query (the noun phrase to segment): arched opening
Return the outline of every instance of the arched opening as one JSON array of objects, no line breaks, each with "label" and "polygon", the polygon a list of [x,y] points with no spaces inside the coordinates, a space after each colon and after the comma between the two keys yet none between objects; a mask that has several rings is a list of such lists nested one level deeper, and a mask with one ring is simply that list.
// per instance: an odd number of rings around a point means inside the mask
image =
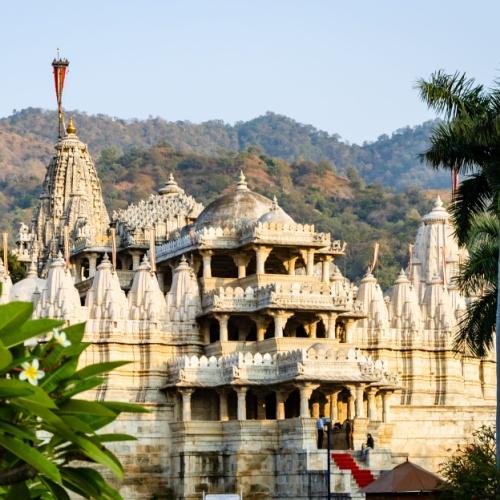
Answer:
[{"label": "arched opening", "polygon": [[247,276],[256,274],[256,258],[255,254],[253,254],[246,268],[246,274]]},{"label": "arched opening", "polygon": [[228,341],[256,341],[257,331],[255,322],[246,316],[234,315],[229,318],[228,325]]},{"label": "arched opening", "polygon": [[258,419],[259,413],[258,405],[259,403],[257,396],[251,388],[246,394],[246,416],[247,420],[254,420]]},{"label": "arched opening", "polygon": [[163,267],[158,271],[163,273],[163,292],[167,294],[170,290],[172,284],[173,274],[172,269],[169,265],[164,267]]},{"label": "arched opening", "polygon": [[212,343],[216,342],[220,340],[220,326],[218,321],[214,318],[210,318],[209,322],[209,326],[210,343]]},{"label": "arched opening", "polygon": [[266,331],[264,335],[264,339],[268,339],[274,337],[275,328],[274,321],[275,320],[271,320],[268,325]]},{"label": "arched opening", "polygon": [[89,270],[90,266],[88,258],[85,257],[80,260],[81,270],[81,281],[85,280],[89,278]]},{"label": "arched opening", "polygon": [[212,256],[211,265],[212,277],[229,278],[238,278],[238,271],[236,266],[232,258],[228,255],[223,255],[217,254]]},{"label": "arched opening", "polygon": [[288,320],[284,329],[284,337],[308,337],[308,334],[304,326],[305,319],[295,316],[294,316]]},{"label": "arched opening", "polygon": [[321,416],[329,416],[325,414],[326,397],[320,389],[315,389],[312,394],[309,401],[310,415],[314,418],[318,418]]},{"label": "arched opening", "polygon": [[326,329],[322,319],[317,323],[316,330],[316,337],[319,338],[326,338]]},{"label": "arched opening", "polygon": [[348,418],[348,405],[350,393],[346,388],[343,388],[338,395],[337,402],[337,416],[338,414],[337,420],[342,423]]},{"label": "arched opening", "polygon": [[279,257],[278,251],[275,249],[273,249],[267,258],[265,262],[265,270],[266,274],[288,274],[283,262]]},{"label": "arched opening", "polygon": [[191,396],[191,420],[206,420],[215,421],[220,419],[219,412],[219,395],[214,389],[196,389]]},{"label": "arched opening", "polygon": [[293,390],[285,401],[285,418],[294,418],[300,416],[300,391],[297,389]]},{"label": "arched opening", "polygon": [[228,418],[230,420],[237,420],[237,410],[238,406],[237,395],[235,391],[231,389],[227,395]]},{"label": "arched opening", "polygon": [[270,393],[265,396],[265,416],[266,420],[272,420],[276,419],[276,405],[277,407],[276,394],[273,392]]}]

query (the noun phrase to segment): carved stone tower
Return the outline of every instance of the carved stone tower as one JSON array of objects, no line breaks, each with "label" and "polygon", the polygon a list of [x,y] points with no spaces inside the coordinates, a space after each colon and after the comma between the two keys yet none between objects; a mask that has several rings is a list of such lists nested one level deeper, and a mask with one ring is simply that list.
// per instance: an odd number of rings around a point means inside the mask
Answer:
[{"label": "carved stone tower", "polygon": [[34,240],[32,252],[42,266],[50,258],[56,256],[58,251],[64,248],[65,232],[68,236],[67,247],[72,246],[79,240],[86,246],[99,245],[105,239],[109,223],[109,219],[102,195],[101,187],[94,164],[88,151],[87,145],[81,142],[77,136],[73,120],[70,119],[64,135],[64,117],[61,106],[62,83],[65,79],[57,74],[57,70],[65,69],[67,65],[57,65],[58,61],[53,62],[56,85],[56,93],[58,97],[60,137],[56,146],[56,153],[48,166],[39,203],[34,212],[30,231]]}]

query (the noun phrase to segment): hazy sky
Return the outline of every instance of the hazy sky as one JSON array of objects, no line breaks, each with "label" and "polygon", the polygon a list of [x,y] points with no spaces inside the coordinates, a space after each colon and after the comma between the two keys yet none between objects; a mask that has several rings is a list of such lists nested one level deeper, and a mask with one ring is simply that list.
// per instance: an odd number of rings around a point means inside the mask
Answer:
[{"label": "hazy sky", "polygon": [[0,12],[1,74],[0,117],[27,106],[56,108],[50,64],[58,46],[71,63],[64,100],[65,107],[93,113],[104,113],[124,118],[158,116],[171,120],[205,121],[211,119],[222,119],[231,123],[253,118],[269,110],[287,115],[297,120],[340,135],[351,142],[370,140],[403,126],[417,124],[433,116],[420,101],[413,87],[416,80],[440,68],[450,71],[463,70],[489,86],[499,76],[500,60],[498,29],[500,1],[424,0],[329,0],[141,0],[29,1],[2,1]]}]

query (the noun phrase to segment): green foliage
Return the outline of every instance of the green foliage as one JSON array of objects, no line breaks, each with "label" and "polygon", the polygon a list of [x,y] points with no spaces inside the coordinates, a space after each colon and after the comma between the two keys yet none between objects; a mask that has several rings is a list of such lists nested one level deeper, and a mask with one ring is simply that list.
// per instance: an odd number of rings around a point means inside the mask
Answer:
[{"label": "green foliage", "polygon": [[111,402],[99,402],[73,397],[101,384],[104,379],[95,375],[102,375],[123,364],[118,362],[94,364],[77,370],[79,356],[88,345],[82,343],[84,324],[63,328],[63,322],[45,319],[31,320],[33,308],[31,303],[13,302],[0,306],[0,498],[12,498],[69,499],[68,492],[76,493],[85,498],[117,500],[121,498],[118,492],[109,485],[99,471],[81,464],[96,464],[108,469],[118,478],[123,478],[123,469],[117,458],[103,443],[135,439],[124,434],[99,434],[101,428],[112,422],[123,412],[144,412],[143,408],[129,403]]},{"label": "green foliage", "polygon": [[497,493],[500,483],[500,472],[496,471],[495,458],[495,428],[484,426],[474,432],[472,441],[463,446],[459,446],[450,459],[441,466],[440,472],[448,484],[446,486],[446,490],[442,495],[443,499],[464,500],[476,499],[487,500],[493,500],[498,498]]},{"label": "green foliage", "polygon": [[9,272],[13,283],[15,283],[25,278],[26,274],[26,270],[24,266],[19,263],[16,256],[9,252],[8,257]]},{"label": "green foliage", "polygon": [[482,356],[492,347],[497,303],[498,242],[500,209],[500,129],[498,125],[500,114],[500,85],[488,90],[463,74],[448,75],[439,70],[432,75],[429,81],[420,80],[419,85],[421,98],[432,108],[444,115],[446,120],[437,125],[431,137],[431,145],[422,157],[435,169],[456,171],[468,176],[460,185],[451,207],[459,243],[468,246],[470,255],[460,274],[459,285],[466,294],[480,296],[468,306],[466,317],[462,321],[457,341],[460,348],[465,346],[475,354]]}]

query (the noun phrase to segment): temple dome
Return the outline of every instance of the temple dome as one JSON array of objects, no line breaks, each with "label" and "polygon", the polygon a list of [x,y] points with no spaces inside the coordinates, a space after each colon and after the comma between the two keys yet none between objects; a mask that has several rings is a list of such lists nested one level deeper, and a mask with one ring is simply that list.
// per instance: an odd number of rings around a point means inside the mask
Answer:
[{"label": "temple dome", "polygon": [[46,280],[38,277],[36,264],[32,261],[26,277],[13,285],[10,294],[10,299],[14,301],[21,301],[28,302],[32,301],[33,294],[37,291],[41,291],[46,285]]},{"label": "temple dome", "polygon": [[254,223],[258,220],[265,214],[269,213],[273,205],[272,201],[266,197],[252,191],[248,187],[243,173],[241,173],[239,181],[235,190],[218,198],[206,207],[200,214],[195,224],[195,229],[200,229],[204,227],[240,227],[250,223]]},{"label": "temple dome", "polygon": [[287,224],[295,224],[294,220],[279,206],[276,197],[274,197],[272,206],[270,210],[259,218],[257,222],[264,223]]}]

